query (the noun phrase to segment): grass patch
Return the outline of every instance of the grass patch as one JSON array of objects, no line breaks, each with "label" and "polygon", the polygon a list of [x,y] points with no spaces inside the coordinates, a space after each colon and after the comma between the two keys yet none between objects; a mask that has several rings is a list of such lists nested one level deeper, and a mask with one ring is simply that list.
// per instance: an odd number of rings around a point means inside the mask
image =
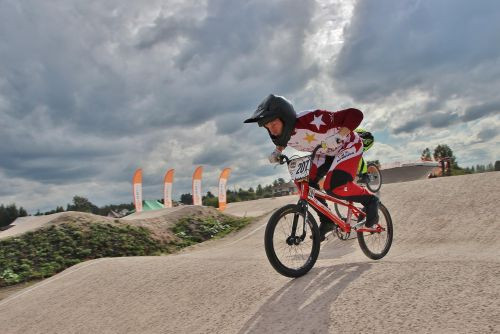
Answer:
[{"label": "grass patch", "polygon": [[75,225],[63,223],[23,234],[18,237],[8,238],[0,241],[0,287],[24,282],[35,279],[42,279],[53,275],[71,266],[86,260],[104,257],[113,257],[147,255],[155,255],[160,254],[166,250],[164,246],[153,239],[150,232],[145,228],[126,225],[122,226],[98,223],[90,223]]},{"label": "grass patch", "polygon": [[242,218],[225,216],[213,217],[199,217],[193,216],[180,219],[172,230],[180,240],[177,244],[177,246],[182,247],[188,246],[214,238],[220,238],[231,232],[241,229],[252,221],[252,218]]},{"label": "grass patch", "polygon": [[233,231],[240,229],[252,221],[252,218],[240,218],[221,215],[214,216],[181,218],[170,231],[175,235],[174,240],[168,241],[160,239],[147,227],[124,224],[117,220],[111,223],[99,222],[66,222],[26,233],[20,236],[0,240],[0,287],[8,286],[49,277],[71,266],[87,260],[106,257],[141,256],[159,255],[173,252],[181,248],[210,239],[222,237]]}]

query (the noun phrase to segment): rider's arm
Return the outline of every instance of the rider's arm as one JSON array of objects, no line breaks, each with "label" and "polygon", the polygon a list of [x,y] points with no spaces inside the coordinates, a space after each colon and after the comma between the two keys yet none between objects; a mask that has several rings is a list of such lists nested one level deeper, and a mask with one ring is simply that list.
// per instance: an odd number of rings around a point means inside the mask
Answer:
[{"label": "rider's arm", "polygon": [[334,112],[333,123],[332,121],[331,127],[338,127],[342,129],[340,131],[342,135],[346,135],[358,127],[363,119],[363,113],[359,110],[354,108],[350,108],[340,111]]},{"label": "rider's arm", "polygon": [[281,146],[276,146],[276,150],[277,150],[281,152],[286,148]]},{"label": "rider's arm", "polygon": [[341,127],[339,131],[339,134],[343,137],[347,136],[351,131],[349,128],[345,127]]}]

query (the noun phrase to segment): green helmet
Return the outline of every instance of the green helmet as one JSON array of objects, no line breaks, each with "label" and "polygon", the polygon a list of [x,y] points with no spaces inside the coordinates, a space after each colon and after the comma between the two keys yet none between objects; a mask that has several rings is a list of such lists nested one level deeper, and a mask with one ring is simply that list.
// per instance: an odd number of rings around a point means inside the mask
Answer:
[{"label": "green helmet", "polygon": [[361,137],[363,144],[363,151],[366,151],[372,147],[374,143],[374,136],[368,131],[361,128],[358,128],[353,131],[359,134],[358,135]]}]

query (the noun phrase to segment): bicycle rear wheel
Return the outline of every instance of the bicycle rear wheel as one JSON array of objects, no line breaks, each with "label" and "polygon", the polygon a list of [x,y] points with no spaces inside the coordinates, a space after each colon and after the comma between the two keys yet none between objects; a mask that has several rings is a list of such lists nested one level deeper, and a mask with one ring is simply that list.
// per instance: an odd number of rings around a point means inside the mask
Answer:
[{"label": "bicycle rear wheel", "polygon": [[392,220],[386,207],[381,203],[379,203],[379,221],[378,225],[383,229],[381,232],[357,232],[357,237],[360,247],[366,256],[372,259],[377,260],[383,258],[388,252],[392,244],[393,236],[393,229]]},{"label": "bicycle rear wheel", "polygon": [[[348,208],[349,207],[335,203],[334,204],[334,208],[336,213],[338,217],[345,221],[346,221],[347,218]],[[358,220],[352,213],[351,218],[351,224],[354,224],[358,222]],[[351,203],[354,205],[359,209],[363,209],[363,205],[359,203],[353,202],[355,203]]]},{"label": "bicycle rear wheel", "polygon": [[[265,248],[267,257],[273,268],[281,274],[288,277],[299,277],[307,273],[314,265],[318,257],[320,248],[319,231],[317,224],[313,216],[310,213],[306,222],[304,222],[304,216],[297,204],[291,204],[283,207],[276,211],[271,217],[266,227],[265,236]],[[296,230],[293,232],[294,218],[296,223]]]},{"label": "bicycle rear wheel", "polygon": [[382,183],[382,175],[377,165],[373,163],[368,163],[367,168],[368,179],[366,183],[368,189],[373,192],[377,192],[380,190]]}]

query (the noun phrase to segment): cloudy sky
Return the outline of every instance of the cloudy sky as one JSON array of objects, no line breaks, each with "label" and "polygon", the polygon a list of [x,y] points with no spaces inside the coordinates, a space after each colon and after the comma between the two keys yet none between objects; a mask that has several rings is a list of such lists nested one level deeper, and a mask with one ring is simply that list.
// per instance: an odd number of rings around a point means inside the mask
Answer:
[{"label": "cloudy sky", "polygon": [[144,168],[144,198],[162,198],[162,179],[167,169],[175,168],[174,198],[190,191],[192,174],[196,166],[204,165],[203,191],[212,190],[215,194],[218,176],[225,166],[233,170],[228,186],[236,188],[268,184],[278,177],[288,177],[285,168],[269,166],[266,159],[273,147],[264,129],[242,123],[268,93],[284,95],[293,102],[297,110],[316,108],[332,110],[355,107],[365,112],[362,126],[375,133],[377,141],[367,158],[388,162],[418,159],[424,148],[448,143],[461,166],[484,164],[500,159],[500,2],[493,0],[406,0],[353,1],[331,0],[262,0],[244,1],[222,0],[190,1],[184,0],[142,1],[126,0],[88,1],[66,0],[0,0],[0,203],[22,206],[32,213],[67,205],[74,195],[84,196],[98,205],[132,202],[131,179],[135,168]]}]

